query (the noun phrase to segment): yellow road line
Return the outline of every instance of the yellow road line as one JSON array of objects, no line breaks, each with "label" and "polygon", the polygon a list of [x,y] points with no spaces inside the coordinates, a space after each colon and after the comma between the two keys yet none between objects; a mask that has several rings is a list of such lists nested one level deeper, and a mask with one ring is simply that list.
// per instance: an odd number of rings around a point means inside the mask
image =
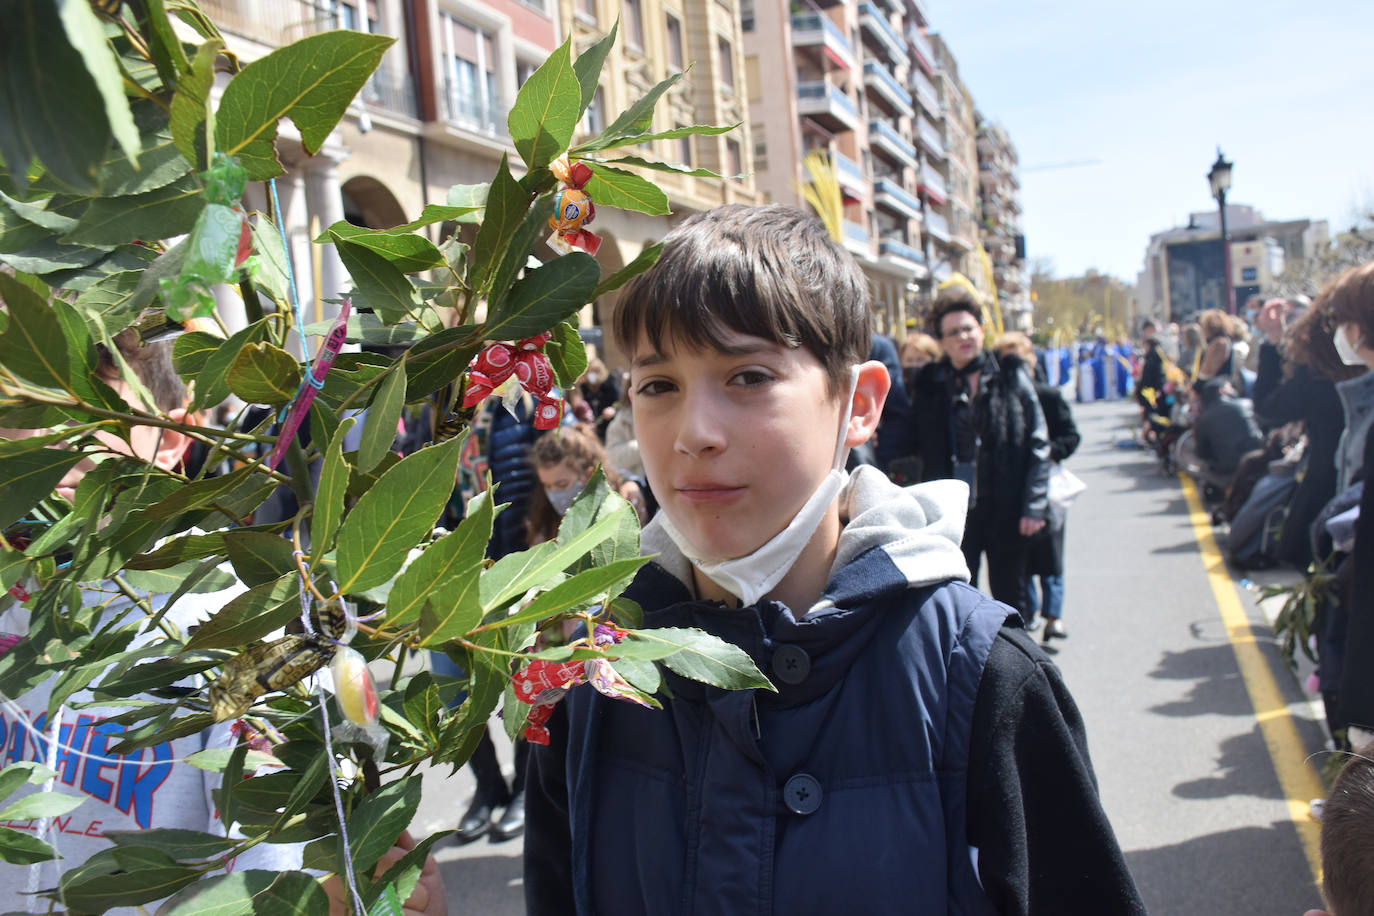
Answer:
[{"label": "yellow road line", "polygon": [[1313,767],[1307,761],[1308,754],[1271,669],[1260,647],[1238,592],[1212,533],[1210,522],[1191,477],[1179,473],[1194,532],[1217,605],[1284,796],[1290,817],[1297,829],[1315,883],[1320,886],[1320,826],[1310,815],[1309,800],[1325,795],[1325,789]]}]

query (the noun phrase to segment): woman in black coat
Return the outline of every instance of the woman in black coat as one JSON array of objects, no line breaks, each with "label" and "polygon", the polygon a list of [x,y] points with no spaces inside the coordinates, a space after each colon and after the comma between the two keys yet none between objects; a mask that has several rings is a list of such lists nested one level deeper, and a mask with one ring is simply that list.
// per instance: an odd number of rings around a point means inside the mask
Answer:
[{"label": "woman in black coat", "polygon": [[1278,548],[1279,560],[1305,571],[1313,559],[1309,529],[1323,506],[1335,495],[1337,486],[1336,454],[1346,421],[1335,383],[1361,375],[1365,368],[1344,365],[1336,351],[1324,309],[1311,308],[1285,331],[1282,320],[1288,304],[1282,299],[1272,299],[1262,307],[1255,322],[1267,339],[1260,348],[1257,377],[1253,391],[1255,413],[1265,431],[1294,421],[1303,421],[1307,437],[1306,458],[1297,489],[1291,501]]},{"label": "woman in black coat", "polygon": [[[1032,539],[1027,564],[1027,579],[1039,576],[1043,601],[1028,580],[1026,591],[1029,601],[1026,628],[1032,631],[1038,627],[1037,610],[1046,621],[1043,639],[1047,644],[1052,638],[1064,638],[1068,635],[1062,623],[1065,526],[1062,517],[1056,525],[1052,512],[1050,523]],[[1047,383],[1039,373],[1030,340],[1023,333],[1011,332],[999,338],[997,351],[1005,366],[1010,360],[1020,360],[1023,365],[1036,368],[1034,387],[1046,421],[1050,461],[1057,464],[1071,455],[1081,442],[1069,405],[1058,388]]]}]

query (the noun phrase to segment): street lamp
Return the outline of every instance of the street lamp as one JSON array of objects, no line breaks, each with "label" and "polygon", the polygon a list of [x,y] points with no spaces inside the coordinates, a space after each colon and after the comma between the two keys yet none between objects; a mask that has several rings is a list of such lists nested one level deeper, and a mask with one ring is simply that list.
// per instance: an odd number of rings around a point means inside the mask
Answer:
[{"label": "street lamp", "polygon": [[1208,178],[1212,194],[1219,206],[1221,243],[1223,254],[1224,278],[1227,312],[1233,316],[1236,312],[1236,305],[1232,283],[1230,249],[1226,213],[1226,196],[1231,184],[1232,163],[1226,160],[1218,146],[1218,155],[1208,174]]}]

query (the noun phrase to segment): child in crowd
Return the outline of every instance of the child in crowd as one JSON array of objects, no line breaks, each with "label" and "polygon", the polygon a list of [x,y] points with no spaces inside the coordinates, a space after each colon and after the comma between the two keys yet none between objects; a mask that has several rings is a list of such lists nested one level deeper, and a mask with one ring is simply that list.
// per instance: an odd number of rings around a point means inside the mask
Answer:
[{"label": "child in crowd", "polygon": [[1346,916],[1374,913],[1374,759],[1356,754],[1344,766],[1325,801],[1322,814],[1321,847],[1323,872],[1322,884],[1328,910],[1309,910],[1304,916]]},{"label": "child in crowd", "polygon": [[555,434],[542,436],[532,445],[529,455],[530,463],[537,475],[539,485],[529,498],[526,522],[527,541],[531,546],[552,539],[557,533],[559,521],[598,467],[602,467],[611,487],[634,506],[642,524],[647,521],[644,496],[639,486],[633,481],[623,479],[616,469],[605,465],[606,452],[591,425],[580,424],[562,428]]},{"label": "child in crowd", "polygon": [[656,555],[626,593],[644,609],[644,627],[700,627],[747,652],[777,690],[721,691],[664,672],[663,711],[611,701],[584,686],[573,690],[548,723],[551,739],[531,760],[525,864],[526,909],[533,914],[856,913],[1144,913],[1144,909],[1098,797],[1081,719],[1057,671],[1019,626],[1015,612],[972,589],[960,545],[969,491],[957,480],[900,488],[871,466],[844,474],[846,451],[870,438],[881,414],[890,379],[881,362],[867,362],[871,297],[859,266],[814,220],[790,208],[729,206],[691,217],[669,233],[657,265],[625,288],[614,331],[631,358],[631,385],[641,457],[661,510],[643,531],[644,553]]}]

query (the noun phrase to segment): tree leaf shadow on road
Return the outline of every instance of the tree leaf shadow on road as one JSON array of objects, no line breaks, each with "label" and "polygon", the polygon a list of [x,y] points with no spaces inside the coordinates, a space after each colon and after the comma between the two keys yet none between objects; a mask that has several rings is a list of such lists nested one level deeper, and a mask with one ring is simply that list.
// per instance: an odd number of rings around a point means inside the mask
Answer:
[{"label": "tree leaf shadow on road", "polygon": [[1164,652],[1150,676],[1159,679],[1195,681],[1185,697],[1150,707],[1150,712],[1173,717],[1189,717],[1203,715],[1252,716],[1254,712],[1244,683],[1237,668],[1234,653],[1228,642]]},{"label": "tree leaf shadow on road", "polygon": [[[1161,547],[1153,548],[1150,552],[1157,555],[1176,554],[1195,554],[1199,552],[1199,548],[1196,540],[1192,538],[1173,546]],[[1171,512],[1163,511],[1157,514],[1172,514]]]},{"label": "tree leaf shadow on road", "polygon": [[1172,791],[1175,796],[1186,799],[1216,799],[1238,796],[1280,799],[1284,796],[1272,766],[1268,764],[1268,751],[1257,723],[1252,731],[1224,739],[1219,746],[1220,754],[1216,761],[1217,772],[1213,775],[1176,784]]},{"label": "tree leaf shadow on road", "polygon": [[1173,845],[1125,852],[1125,857],[1150,914],[1218,913],[1229,914],[1276,914],[1295,916],[1323,904],[1305,860],[1297,833],[1290,821],[1274,821],[1270,827],[1249,826],[1196,837]]}]

